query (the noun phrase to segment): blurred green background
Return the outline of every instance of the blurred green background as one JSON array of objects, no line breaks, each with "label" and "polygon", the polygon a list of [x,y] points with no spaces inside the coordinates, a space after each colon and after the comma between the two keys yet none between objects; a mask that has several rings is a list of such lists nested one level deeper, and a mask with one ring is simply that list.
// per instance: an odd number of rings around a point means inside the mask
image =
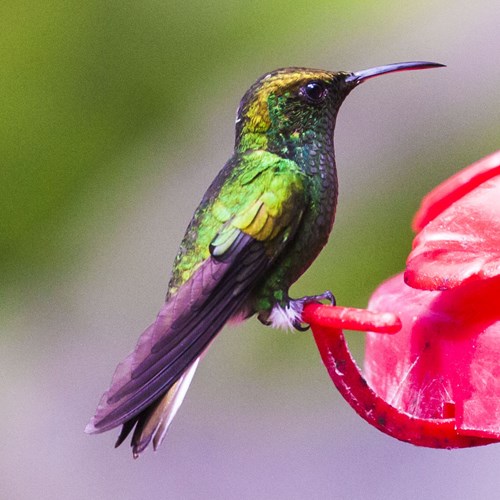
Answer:
[{"label": "blurred green background", "polygon": [[[4,429],[0,498],[410,498],[494,498],[500,484],[497,473],[498,447],[450,452],[417,449],[391,440],[365,425],[336,395],[322,366],[310,335],[273,332],[252,319],[245,327],[228,328],[212,346],[162,450],[133,462],[126,447],[113,451],[114,433],[96,437],[84,436],[83,429],[119,360],[133,347],[140,332],[153,319],[163,300],[173,257],[192,212],[212,178],[232,152],[235,107],[248,86],[260,75],[274,68],[293,65],[339,70],[355,70],[402,60],[432,60],[449,65],[444,69],[386,76],[365,84],[348,98],[337,120],[336,145],[341,191],[336,225],[328,248],[293,290],[296,296],[332,288],[340,304],[364,306],[377,283],[402,269],[411,243],[410,220],[425,192],[450,174],[498,148],[500,85],[500,4],[495,0],[425,2],[297,1],[141,2],[51,0],[44,2],[4,2],[0,7],[0,211],[1,374],[0,408]],[[360,336],[352,337],[353,351],[362,358]]]}]

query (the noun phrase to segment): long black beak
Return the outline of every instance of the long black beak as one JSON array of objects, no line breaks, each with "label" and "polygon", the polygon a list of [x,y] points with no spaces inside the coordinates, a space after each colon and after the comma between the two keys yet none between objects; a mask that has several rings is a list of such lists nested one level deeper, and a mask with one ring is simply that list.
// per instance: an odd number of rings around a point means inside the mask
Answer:
[{"label": "long black beak", "polygon": [[426,69],[441,67],[445,67],[445,65],[438,63],[422,61],[413,61],[411,62],[407,62],[395,63],[354,72],[347,76],[345,80],[347,83],[358,84],[366,80],[383,74],[402,71]]}]

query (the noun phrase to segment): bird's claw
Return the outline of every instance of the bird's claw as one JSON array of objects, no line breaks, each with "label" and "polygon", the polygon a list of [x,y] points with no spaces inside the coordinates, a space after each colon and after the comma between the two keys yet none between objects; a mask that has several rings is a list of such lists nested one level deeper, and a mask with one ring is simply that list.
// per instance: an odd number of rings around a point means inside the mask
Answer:
[{"label": "bird's claw", "polygon": [[315,296],[311,297],[313,303],[314,302],[320,302],[323,300],[329,301],[331,306],[335,306],[336,304],[336,299],[334,295],[331,291],[327,290],[322,294]]},{"label": "bird's claw", "polygon": [[[307,304],[320,302],[324,300],[330,302],[330,305],[334,306],[336,305],[336,301],[335,297],[331,291],[328,290],[323,293],[318,295],[311,296],[307,296],[297,299],[292,300],[300,305],[302,310]],[[310,325],[302,322],[301,318],[299,318],[293,322],[293,327],[297,330],[302,332],[307,331],[310,327]]]},{"label": "bird's claw", "polygon": [[306,323],[301,323],[303,322],[299,320],[296,320],[293,322],[293,326],[297,331],[304,332],[310,329],[310,325]]}]

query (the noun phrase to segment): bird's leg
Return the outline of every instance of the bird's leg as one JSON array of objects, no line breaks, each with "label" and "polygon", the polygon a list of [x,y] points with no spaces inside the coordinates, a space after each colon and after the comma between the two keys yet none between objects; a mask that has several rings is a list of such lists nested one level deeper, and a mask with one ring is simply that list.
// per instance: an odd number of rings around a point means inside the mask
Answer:
[{"label": "bird's leg", "polygon": [[258,318],[263,324],[287,330],[294,329],[301,331],[306,331],[310,325],[305,325],[302,320],[302,313],[305,305],[312,302],[329,301],[332,305],[336,304],[335,298],[331,291],[327,291],[320,295],[308,296],[296,299],[291,299],[286,295],[280,300],[275,302],[271,309],[262,311],[258,314]]},{"label": "bird's leg", "polygon": [[[305,296],[298,299],[290,299],[290,307],[296,310],[300,310],[302,312],[304,308],[308,303],[319,302],[324,300],[330,302],[331,306],[336,306],[336,301],[335,297],[331,291],[328,290],[323,293],[318,295],[309,296]],[[310,326],[302,322],[301,314],[298,318],[293,321],[293,326],[296,330],[301,331],[307,331]]]}]

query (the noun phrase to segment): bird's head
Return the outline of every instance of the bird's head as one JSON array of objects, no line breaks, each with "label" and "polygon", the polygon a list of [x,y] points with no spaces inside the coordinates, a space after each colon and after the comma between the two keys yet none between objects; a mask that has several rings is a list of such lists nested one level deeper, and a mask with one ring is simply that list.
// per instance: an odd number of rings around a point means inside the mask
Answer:
[{"label": "bird's head", "polygon": [[317,139],[321,140],[332,136],[338,111],[343,101],[352,89],[367,79],[390,72],[438,67],[442,64],[418,61],[392,64],[355,72],[339,72],[293,67],[276,70],[261,77],[246,92],[238,108],[236,124],[236,147],[241,152],[253,149],[265,149],[280,153],[295,143],[303,144]]}]

